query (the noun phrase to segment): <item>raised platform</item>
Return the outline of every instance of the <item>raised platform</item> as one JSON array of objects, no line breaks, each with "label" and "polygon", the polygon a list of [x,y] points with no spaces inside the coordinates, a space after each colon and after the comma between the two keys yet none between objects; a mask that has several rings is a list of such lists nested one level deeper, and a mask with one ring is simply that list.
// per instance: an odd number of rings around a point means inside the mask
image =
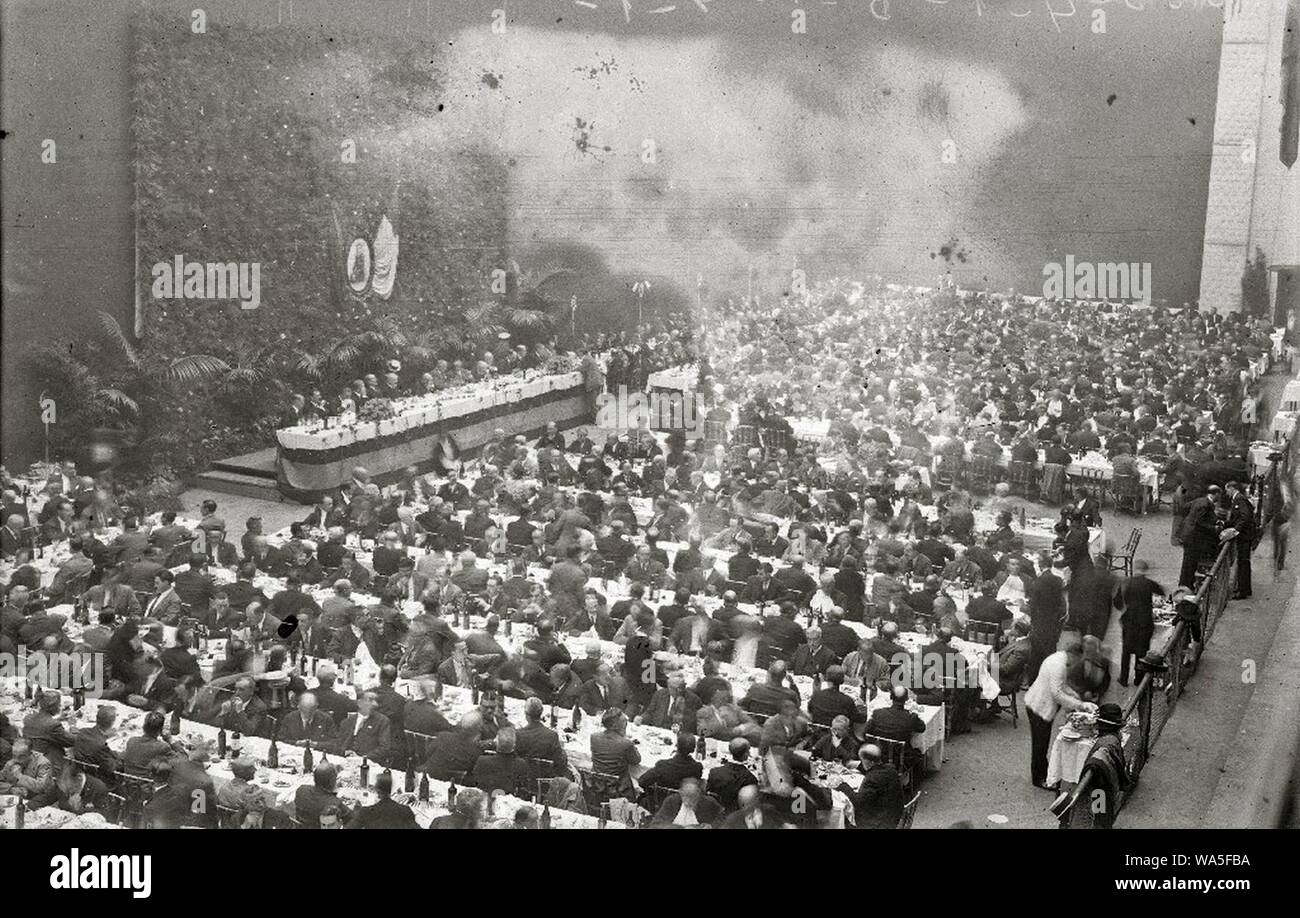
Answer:
[{"label": "raised platform", "polygon": [[274,501],[284,500],[277,485],[276,466],[276,449],[272,447],[214,462],[210,470],[197,476],[196,486],[219,492]]}]

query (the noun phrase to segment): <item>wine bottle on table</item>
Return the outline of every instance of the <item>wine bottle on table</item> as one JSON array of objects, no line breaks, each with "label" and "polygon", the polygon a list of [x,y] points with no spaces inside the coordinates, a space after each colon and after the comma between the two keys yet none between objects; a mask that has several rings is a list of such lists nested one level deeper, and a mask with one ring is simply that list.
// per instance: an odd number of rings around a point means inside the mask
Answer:
[{"label": "wine bottle on table", "polygon": [[359,779],[361,788],[366,790],[369,786],[369,776],[370,768],[367,758],[363,756],[359,769]]},{"label": "wine bottle on table", "polygon": [[430,793],[429,782],[427,773],[422,773],[419,784],[418,795],[418,800],[424,802],[430,801]]},{"label": "wine bottle on table", "polygon": [[582,716],[582,710],[580,704],[575,704],[572,713],[571,723],[574,730],[578,730],[581,724]]},{"label": "wine bottle on table", "polygon": [[218,759],[224,759],[227,751],[227,735],[224,727],[218,729],[217,738],[217,755]]},{"label": "wine bottle on table", "polygon": [[15,829],[23,829],[25,825],[26,806],[24,798],[19,797],[15,809],[15,820],[14,825]]},{"label": "wine bottle on table", "polygon": [[702,762],[707,756],[707,744],[705,736],[702,734],[698,736],[696,747],[696,754]]},{"label": "wine bottle on table", "polygon": [[170,732],[173,737],[178,736],[181,731],[181,718],[179,705],[171,712],[170,725]]},{"label": "wine bottle on table", "polygon": [[447,797],[447,805],[449,809],[453,809],[458,792],[455,782],[453,778],[449,786]]},{"label": "wine bottle on table", "polygon": [[544,803],[544,807],[540,819],[540,827],[543,829],[550,829],[552,826],[552,817],[549,806],[549,803]]},{"label": "wine bottle on table", "polygon": [[275,737],[272,735],[266,761],[267,767],[274,770],[279,768],[279,761],[278,746]]},{"label": "wine bottle on table", "polygon": [[443,696],[443,682],[439,677],[435,676],[434,694],[433,697],[435,702],[441,700]]},{"label": "wine bottle on table", "polygon": [[504,634],[508,638],[512,637],[513,625],[513,620],[511,615],[507,615],[506,617]]},{"label": "wine bottle on table", "polygon": [[408,768],[405,773],[405,777],[404,788],[406,793],[412,793],[415,791],[416,787],[414,772],[412,768]]},{"label": "wine bottle on table", "polygon": [[470,675],[471,688],[471,703],[478,706],[480,699],[480,694],[478,681],[474,673]]},{"label": "wine bottle on table", "polygon": [[549,718],[549,725],[552,730],[556,729],[558,725],[558,718],[555,706],[553,702],[550,707]]},{"label": "wine bottle on table", "polygon": [[311,747],[310,741],[306,741],[304,751],[302,765],[303,774],[311,774],[314,768],[314,758]]},{"label": "wine bottle on table", "polygon": [[242,737],[240,732],[234,731],[232,734],[230,744],[232,758],[237,758],[241,752],[242,744]]}]

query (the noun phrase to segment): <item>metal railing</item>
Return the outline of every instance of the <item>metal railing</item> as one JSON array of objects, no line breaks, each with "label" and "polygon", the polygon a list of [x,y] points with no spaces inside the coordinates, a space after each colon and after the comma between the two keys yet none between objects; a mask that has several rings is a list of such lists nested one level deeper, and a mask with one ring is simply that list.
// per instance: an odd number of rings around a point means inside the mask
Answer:
[{"label": "metal railing", "polygon": [[[1236,571],[1237,548],[1235,540],[1225,544],[1198,588],[1196,596],[1200,617],[1195,630],[1190,622],[1178,621],[1165,647],[1159,652],[1162,662],[1158,665],[1138,662],[1140,678],[1133,695],[1123,710],[1124,727],[1121,734],[1129,789],[1116,795],[1108,794],[1113,812],[1099,812],[1094,803],[1094,791],[1099,789],[1098,773],[1086,766],[1078,784],[1057,811],[1060,828],[1093,828],[1113,825],[1127,799],[1134,791],[1141,774],[1188,681],[1195,672],[1201,649],[1208,641],[1234,592]],[[1201,640],[1194,642],[1196,629]]]}]

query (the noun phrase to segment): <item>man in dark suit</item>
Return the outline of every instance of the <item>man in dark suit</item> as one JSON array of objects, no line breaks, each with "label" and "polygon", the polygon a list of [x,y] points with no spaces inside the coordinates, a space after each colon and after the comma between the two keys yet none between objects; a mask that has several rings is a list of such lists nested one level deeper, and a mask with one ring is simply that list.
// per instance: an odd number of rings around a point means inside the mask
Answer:
[{"label": "man in dark suit", "polygon": [[525,725],[516,731],[516,754],[526,760],[530,759],[543,760],[550,765],[541,767],[541,776],[553,776],[567,774],[567,756],[558,734],[543,723],[544,706],[540,698],[532,697],[525,702]]},{"label": "man in dark suit", "polygon": [[679,732],[676,738],[674,754],[668,758],[659,760],[656,764],[639,776],[637,780],[644,792],[642,799],[643,806],[650,799],[649,792],[651,788],[660,788],[673,789],[679,787],[683,780],[689,778],[701,778],[703,771],[702,764],[694,756],[697,741],[694,734],[687,732]]},{"label": "man in dark suit", "polygon": [[777,599],[780,587],[772,578],[772,565],[764,560],[761,564],[758,573],[748,578],[744,593],[745,602],[757,604],[772,602]]},{"label": "man in dark suit", "polygon": [[733,737],[728,744],[729,759],[714,767],[710,770],[707,782],[707,791],[717,797],[726,813],[734,812],[739,806],[737,796],[744,787],[757,785],[757,778],[745,763],[749,760],[751,748],[749,741],[743,737]]},{"label": "man in dark suit", "polygon": [[114,781],[114,777],[121,768],[121,760],[109,747],[109,741],[117,716],[117,709],[109,704],[97,708],[95,724],[80,730],[73,734],[74,742],[72,749],[73,756],[82,762],[96,767],[97,771],[92,776],[110,784]]},{"label": "man in dark suit", "polygon": [[374,787],[378,800],[374,804],[358,808],[346,827],[350,829],[415,829],[419,828],[411,808],[391,800],[393,777],[390,772],[384,771],[375,778]]},{"label": "man in dark suit", "polygon": [[821,627],[823,643],[828,647],[835,656],[837,662],[842,662],[847,655],[858,649],[859,639],[856,632],[851,628],[843,623],[846,617],[846,610],[835,607],[828,612],[826,621]]},{"label": "man in dark suit", "polygon": [[514,795],[527,796],[535,792],[536,788],[532,786],[532,772],[528,761],[517,754],[516,732],[512,726],[499,727],[495,739],[495,754],[479,756],[468,778],[474,785],[488,794],[498,790]]},{"label": "man in dark suit", "polygon": [[622,677],[614,673],[611,666],[602,662],[597,668],[596,675],[583,686],[580,704],[585,714],[599,716],[609,709],[625,709],[632,700],[625,681]]},{"label": "man in dark suit", "polygon": [[299,696],[297,709],[280,720],[278,736],[281,741],[294,744],[312,743],[315,747],[320,748],[333,740],[335,733],[335,723],[329,716],[318,709],[316,695],[310,692],[306,692]]},{"label": "man in dark suit", "polygon": [[27,715],[23,723],[22,734],[30,743],[32,750],[45,756],[56,770],[61,768],[65,760],[65,751],[74,745],[75,740],[66,730],[60,718],[63,700],[61,694],[56,691],[43,691],[37,702],[37,710]]},{"label": "man in dark suit", "polygon": [[330,816],[341,823],[347,816],[347,808],[336,794],[337,768],[330,762],[317,762],[313,772],[313,784],[303,785],[296,790],[294,800],[294,815],[303,828],[312,829],[321,828],[321,816]]},{"label": "man in dark suit", "polygon": [[765,682],[752,684],[740,703],[740,707],[745,711],[763,715],[775,715],[783,701],[792,700],[797,706],[801,700],[798,690],[791,684],[787,684],[787,669],[783,662],[777,661],[768,666],[768,678]]},{"label": "man in dark suit", "polygon": [[618,779],[619,790],[625,793],[634,787],[630,769],[640,763],[641,757],[634,743],[625,736],[627,718],[621,710],[609,709],[602,716],[602,731],[594,734],[590,738],[592,770],[598,774],[611,775]]},{"label": "man in dark suit", "polygon": [[340,723],[347,715],[356,711],[356,702],[352,699],[334,689],[337,674],[333,665],[326,666],[322,665],[317,670],[318,687],[315,691],[319,709],[332,717],[336,724]]},{"label": "man in dark suit", "polygon": [[776,661],[789,661],[799,646],[807,642],[807,637],[802,627],[795,621],[796,607],[793,602],[782,602],[780,615],[768,617],[762,620],[763,632],[756,659],[757,665],[763,668]]},{"label": "man in dark suit", "polygon": [[357,698],[356,711],[347,715],[336,732],[334,746],[340,755],[351,753],[384,764],[390,760],[392,745],[391,724],[388,718],[376,709],[377,697],[373,691],[364,691]]},{"label": "man in dark suit", "polygon": [[448,781],[472,772],[481,753],[480,738],[483,722],[481,715],[476,711],[470,711],[463,716],[460,722],[454,729],[438,733],[428,745],[428,757],[422,768],[432,779]]},{"label": "man in dark suit", "polygon": [[829,667],[826,672],[824,685],[811,694],[808,704],[808,712],[813,723],[824,726],[830,726],[837,715],[844,715],[855,725],[866,722],[866,714],[861,710],[851,697],[845,694],[841,688],[845,678],[844,668],[837,664]]},{"label": "man in dark suit", "polygon": [[1228,517],[1225,526],[1225,531],[1230,530],[1236,533],[1237,567],[1236,590],[1233,599],[1246,599],[1252,596],[1252,577],[1251,556],[1257,541],[1257,529],[1255,521],[1255,508],[1249,499],[1242,481],[1233,480],[1227,483],[1226,488],[1230,502]]},{"label": "man in dark suit", "polygon": [[762,796],[757,784],[740,787],[737,796],[737,810],[722,821],[720,827],[724,829],[781,829],[786,825],[777,811],[772,806],[762,803]]},{"label": "man in dark suit", "polygon": [[818,676],[835,662],[835,654],[822,642],[822,630],[814,626],[806,630],[807,642],[797,648],[791,661],[791,670],[794,675],[811,676]]},{"label": "man in dark suit", "polygon": [[679,782],[679,791],[668,795],[655,813],[650,823],[651,827],[682,827],[711,826],[723,816],[723,809],[718,803],[705,795],[699,779],[692,777]]},{"label": "man in dark suit", "polygon": [[238,732],[246,736],[259,735],[267,721],[268,710],[265,702],[257,696],[255,683],[251,677],[243,676],[236,681],[234,696],[221,703],[219,711],[219,724],[229,732]]},{"label": "man in dark suit", "polygon": [[837,788],[853,802],[856,827],[892,829],[898,826],[903,812],[905,803],[898,771],[892,766],[882,761],[882,753],[878,745],[869,743],[861,747],[858,756],[864,779],[858,790],[853,790],[848,784],[841,782]]},{"label": "man in dark suit", "polygon": [[214,582],[207,572],[207,557],[197,553],[190,556],[189,569],[181,572],[175,576],[174,587],[183,602],[193,610],[206,610],[214,593]]},{"label": "man in dark suit", "polygon": [[909,757],[919,757],[920,753],[911,744],[913,736],[925,733],[925,725],[919,716],[905,709],[910,695],[905,686],[895,686],[891,691],[891,707],[876,709],[868,719],[865,732],[874,736],[906,743]]},{"label": "man in dark suit", "polygon": [[224,587],[230,607],[235,610],[242,611],[252,602],[257,602],[264,606],[270,603],[270,599],[259,589],[253,583],[253,578],[257,576],[258,570],[257,565],[248,561],[240,565],[236,581]]},{"label": "man in dark suit", "polygon": [[680,671],[676,671],[669,675],[667,686],[656,690],[637,718],[637,722],[661,728],[694,733],[696,729],[696,715],[701,705],[699,697],[686,688],[684,674]]}]

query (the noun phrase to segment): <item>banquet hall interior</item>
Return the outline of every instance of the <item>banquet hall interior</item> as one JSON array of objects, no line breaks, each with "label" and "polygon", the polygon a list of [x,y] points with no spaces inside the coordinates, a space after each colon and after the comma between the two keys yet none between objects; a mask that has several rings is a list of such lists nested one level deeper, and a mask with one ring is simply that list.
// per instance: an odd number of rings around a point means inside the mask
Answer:
[{"label": "banquet hall interior", "polygon": [[1300,610],[1288,545],[1300,393],[1296,322],[1300,307],[1300,1],[1012,10],[999,4],[542,3],[524,6],[335,0],[105,1],[92,7],[23,0],[4,6],[3,369],[0,488],[0,828],[469,829],[1255,828],[1296,824]]}]

